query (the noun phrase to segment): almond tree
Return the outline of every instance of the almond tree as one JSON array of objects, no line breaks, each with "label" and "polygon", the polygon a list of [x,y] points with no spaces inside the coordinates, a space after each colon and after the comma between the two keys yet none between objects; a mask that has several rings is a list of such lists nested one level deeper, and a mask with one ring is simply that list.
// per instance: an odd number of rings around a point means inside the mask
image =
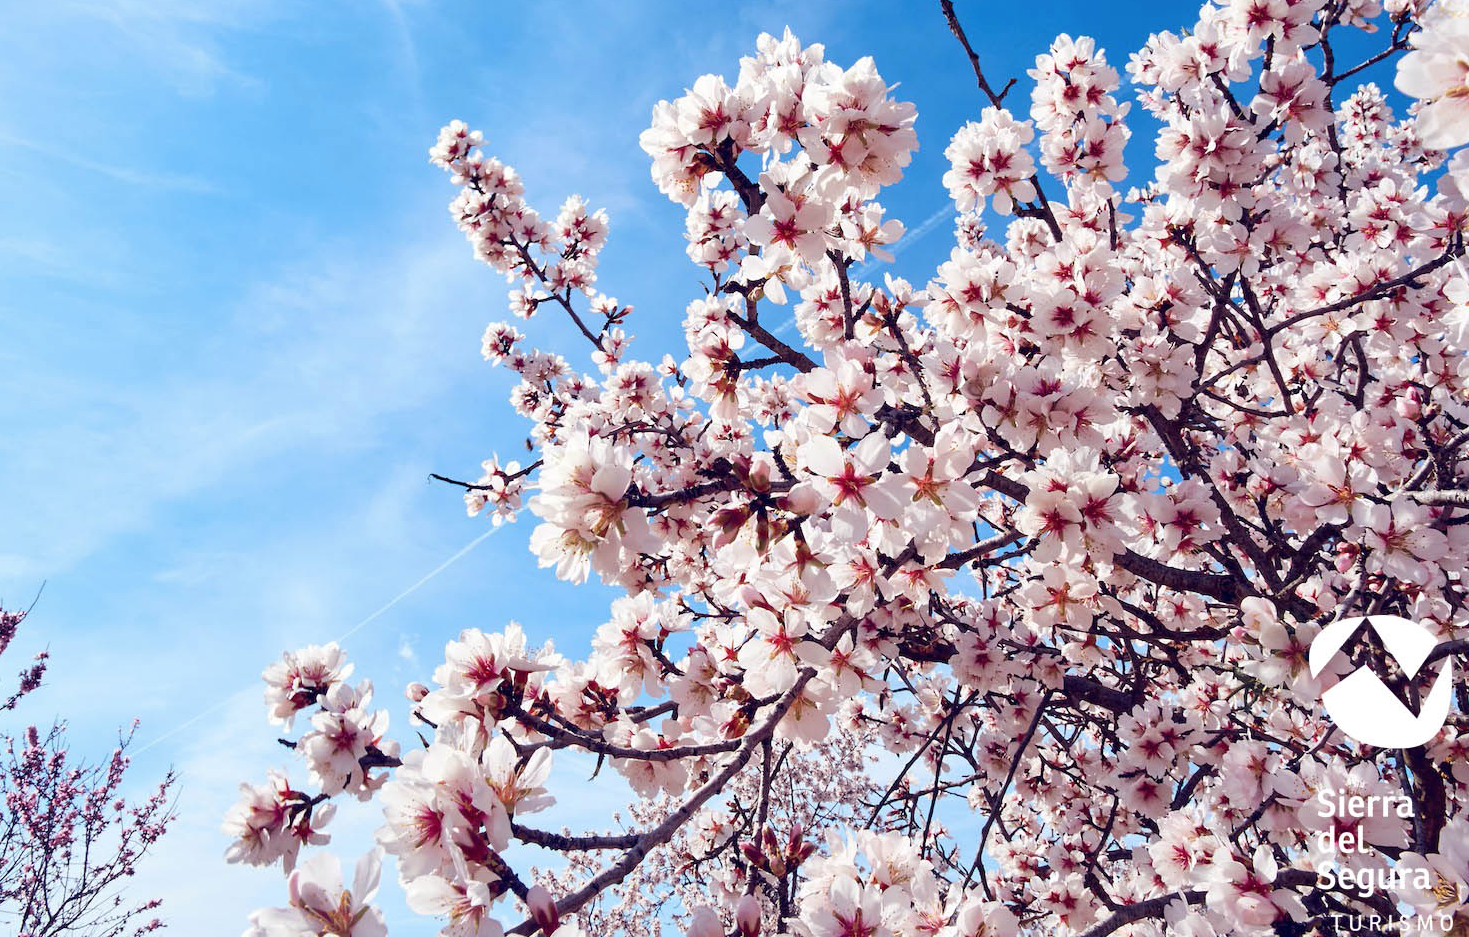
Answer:
[{"label": "almond tree", "polygon": [[[165,832],[174,815],[171,771],[147,799],[130,804],[121,794],[131,730],[105,761],[93,764],[77,759],[66,740],[64,723],[44,731],[30,725],[18,736],[0,732],[0,799],[5,807],[0,819],[0,918],[20,937],[51,937],[64,934],[91,937],[137,937],[165,926],[154,913],[162,902],[157,899],[138,901],[125,895],[126,879],[134,874],[140,860]],[[14,710],[22,698],[40,686],[48,664],[44,651],[21,672],[18,688],[0,704],[0,713]],[[28,613],[0,610],[0,655],[5,652]]]},{"label": "almond tree", "polygon": [[[416,911],[445,920],[443,935],[653,933],[894,937],[1036,934],[1281,934],[1354,932],[1411,910],[1440,933],[1469,926],[1469,698],[1426,746],[1388,750],[1357,743],[1324,714],[1320,695],[1358,665],[1373,668],[1411,705],[1469,635],[1463,570],[1469,555],[1469,272],[1462,263],[1469,156],[1445,153],[1469,140],[1469,11],[1454,0],[1212,0],[1185,31],[1155,33],[1120,73],[1091,39],[1060,35],[1021,84],[991,79],[950,0],[939,4],[972,76],[976,118],[951,133],[943,181],[957,214],[950,257],[912,282],[882,269],[905,230],[877,201],[918,147],[915,107],[896,98],[870,58],[843,66],[790,34],[760,37],[732,80],[706,74],[683,97],[659,103],[641,137],[657,188],[687,210],[688,257],[701,272],[683,320],[688,355],[645,363],[632,355],[633,308],[600,290],[597,268],[610,220],[574,195],[550,218],[528,205],[518,172],[484,152],[481,134],[453,121],[430,152],[459,189],[449,209],[479,259],[507,277],[515,323],[491,324],[482,352],[521,377],[510,402],[530,423],[528,465],[491,460],[463,487],[469,510],[500,523],[531,510],[530,549],[571,584],[595,576],[624,590],[582,662],[537,647],[520,626],[471,628],[449,642],[430,683],[407,688],[424,743],[404,754],[337,646],[302,648],[265,672],[268,706],[304,763],[305,782],[277,773],[229,814],[233,860],[286,866],[289,902],[255,915],[248,935],[383,934],[374,850],[348,889],[334,860],[292,869],[344,793],[381,805],[380,839]],[[561,831],[545,784],[559,750],[583,751],[625,779],[638,799],[610,830]],[[1308,666],[1309,642],[1329,622],[1370,613],[1421,621],[1442,639],[1415,679],[1366,634],[1325,667]],[[1138,172],[1123,163],[1132,106],[1156,122],[1155,166]],[[543,315],[568,316],[586,347],[544,351],[526,337]],[[1370,74],[1393,74],[1416,105],[1396,116]],[[1355,62],[1337,49],[1375,47]]]}]

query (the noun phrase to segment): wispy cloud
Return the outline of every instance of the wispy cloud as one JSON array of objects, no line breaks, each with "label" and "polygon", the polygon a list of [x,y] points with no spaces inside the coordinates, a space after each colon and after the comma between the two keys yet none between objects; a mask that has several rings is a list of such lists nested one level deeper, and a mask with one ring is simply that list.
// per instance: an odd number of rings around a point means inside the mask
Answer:
[{"label": "wispy cloud", "polygon": [[379,0],[390,21],[399,61],[414,109],[421,116],[426,110],[418,48],[414,35],[413,26],[401,0]]},{"label": "wispy cloud", "polygon": [[[28,544],[28,564],[13,556],[0,564],[14,575],[44,576],[63,569],[117,535],[146,522],[162,503],[211,487],[229,484],[234,475],[307,444],[319,449],[359,446],[369,439],[374,418],[420,404],[462,371],[480,366],[466,350],[478,323],[466,318],[454,299],[477,270],[464,260],[461,244],[451,237],[377,258],[353,257],[327,249],[277,280],[260,284],[235,303],[225,330],[170,349],[182,366],[146,385],[115,384],[99,373],[85,384],[45,370],[45,363],[17,359],[11,376],[29,386],[47,406],[38,412],[34,403],[11,415],[30,432],[28,445],[0,466],[4,499],[25,498],[26,510],[11,504],[12,542]],[[110,340],[121,350],[152,339],[118,320]],[[81,499],[75,495],[95,487],[100,465],[106,465],[107,499]]]},{"label": "wispy cloud", "polygon": [[9,255],[23,264],[28,272],[32,274],[43,272],[48,275],[68,277],[82,275],[83,267],[72,251],[51,240],[38,237],[26,237],[6,236],[0,238],[0,254]]},{"label": "wispy cloud", "polygon": [[106,36],[113,50],[128,54],[142,67],[156,71],[172,83],[177,93],[194,97],[210,95],[221,83],[247,87],[259,81],[231,64],[222,50],[221,40],[224,35],[253,27],[275,15],[277,5],[271,0],[58,0],[50,5],[53,14],[67,16],[75,22],[93,22],[108,28]]},{"label": "wispy cloud", "polygon": [[78,153],[58,146],[48,145],[12,134],[0,131],[0,145],[28,150],[43,157],[49,162],[58,163],[88,173],[102,176],[125,185],[156,189],[196,193],[216,193],[221,191],[214,182],[193,174],[146,170],[89,158]]}]

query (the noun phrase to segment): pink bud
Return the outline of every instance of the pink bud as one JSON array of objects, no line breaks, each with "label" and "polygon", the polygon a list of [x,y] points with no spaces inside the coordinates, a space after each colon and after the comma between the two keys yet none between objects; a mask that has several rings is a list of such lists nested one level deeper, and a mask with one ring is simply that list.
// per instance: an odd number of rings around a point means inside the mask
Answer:
[{"label": "pink bud", "polygon": [[763,827],[761,835],[761,843],[762,847],[766,853],[773,855],[778,852],[778,845],[776,836],[773,829],[767,825]]},{"label": "pink bud", "polygon": [[759,492],[769,491],[772,462],[768,458],[758,459],[751,464],[749,471],[749,482],[752,489]]},{"label": "pink bud", "polygon": [[795,513],[804,515],[814,513],[820,505],[820,495],[816,488],[808,483],[803,483],[795,486],[789,491],[785,497],[783,506]]},{"label": "pink bud", "polygon": [[739,901],[736,908],[736,924],[740,937],[758,937],[761,925],[761,910],[759,901],[754,895],[746,894]]},{"label": "pink bud", "polygon": [[741,846],[741,850],[747,860],[753,865],[764,866],[764,856],[758,845],[752,841],[746,841]]},{"label": "pink bud", "polygon": [[724,930],[717,914],[708,907],[701,907],[694,911],[691,917],[686,937],[724,937]]},{"label": "pink bud", "polygon": [[804,833],[804,825],[798,820],[792,824],[788,839],[789,847],[793,849],[797,847],[802,841]]},{"label": "pink bud", "polygon": [[1422,397],[1416,388],[1409,388],[1406,392],[1399,395],[1395,402],[1398,413],[1406,419],[1417,420],[1422,416]]},{"label": "pink bud", "polygon": [[417,682],[413,682],[408,685],[405,690],[405,696],[412,702],[416,703],[421,701],[428,695],[429,690],[424,684]]},{"label": "pink bud", "polygon": [[546,935],[552,934],[559,926],[559,913],[553,899],[547,890],[541,886],[537,885],[529,889],[526,900],[532,918]]}]

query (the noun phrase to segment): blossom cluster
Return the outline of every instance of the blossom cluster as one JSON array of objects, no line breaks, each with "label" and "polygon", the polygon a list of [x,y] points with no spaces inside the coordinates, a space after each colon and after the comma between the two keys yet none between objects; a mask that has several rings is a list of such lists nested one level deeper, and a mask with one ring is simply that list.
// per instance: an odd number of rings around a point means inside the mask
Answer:
[{"label": "blossom cluster", "polygon": [[[678,99],[659,103],[641,140],[657,187],[684,210],[688,257],[705,283],[684,311],[684,357],[634,358],[630,307],[598,290],[609,219],[574,196],[548,221],[527,204],[521,180],[462,122],[446,126],[430,154],[460,188],[450,210],[478,257],[510,280],[513,323],[490,325],[483,354],[519,375],[510,404],[531,423],[529,464],[490,462],[465,491],[470,513],[536,516],[529,548],[559,579],[620,590],[583,660],[532,647],[521,626],[461,632],[428,684],[409,686],[413,717],[433,730],[403,755],[335,648],[304,648],[265,673],[272,719],[313,711],[295,748],[317,793],[297,793],[281,778],[249,790],[231,821],[236,859],[291,862],[333,797],[349,792],[383,807],[380,837],[416,911],[446,919],[445,935],[658,933],[670,918],[689,934],[924,937],[1061,933],[1289,934],[1398,901],[1469,920],[1463,831],[1469,795],[1469,724],[1460,713],[1422,749],[1374,750],[1337,731],[1318,701],[1355,664],[1389,673],[1405,700],[1422,691],[1367,640],[1313,674],[1305,648],[1332,619],[1378,612],[1423,621],[1457,654],[1469,638],[1469,271],[1463,263],[1469,160],[1443,151],[1469,141],[1469,33],[1453,0],[1211,0],[1186,30],[1155,33],[1120,72],[1091,38],[1062,35],[1036,60],[1027,110],[989,82],[951,4],[940,5],[974,70],[977,117],[951,135],[943,180],[957,215],[953,249],[930,274],[874,276],[905,230],[877,200],[912,165],[916,115],[866,58],[845,68],[790,34],[761,37],[733,81],[706,74]],[[555,750],[582,751],[625,781],[635,800],[613,830],[573,834],[528,825],[544,809]],[[354,909],[353,935],[379,932],[334,866],[300,866],[287,910],[256,917],[258,934],[328,933],[327,908]],[[1339,831],[1311,807],[1320,792],[1406,791],[1416,815]],[[1321,832],[1362,845],[1349,861],[1393,880],[1376,899],[1320,886]],[[569,317],[595,374],[528,342],[543,308]],[[1134,103],[1157,125],[1152,173],[1143,179],[1122,160]],[[1399,114],[1369,75],[1398,61],[1398,87],[1420,100]],[[506,858],[522,847],[567,856],[563,867],[526,874]],[[869,754],[890,777],[868,781]],[[1346,47],[1377,49],[1353,65]]]}]

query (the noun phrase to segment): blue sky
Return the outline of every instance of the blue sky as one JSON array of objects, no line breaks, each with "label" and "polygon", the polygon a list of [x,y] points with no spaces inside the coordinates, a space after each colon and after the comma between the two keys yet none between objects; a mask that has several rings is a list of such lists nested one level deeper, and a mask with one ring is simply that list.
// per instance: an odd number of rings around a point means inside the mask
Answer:
[{"label": "blue sky", "polygon": [[[518,167],[543,214],[575,191],[612,214],[600,287],[634,305],[635,353],[655,361],[680,338],[676,324],[700,287],[683,251],[681,211],[656,192],[637,141],[656,99],[676,96],[706,70],[732,75],[759,33],[789,27],[844,65],[866,53],[919,109],[920,149],[906,179],[882,200],[913,229],[946,208],[942,152],[952,131],[980,110],[971,74],[935,3],[590,4],[525,8],[464,2],[288,3],[278,0],[55,0],[12,7],[0,43],[0,249],[1,395],[0,492],[8,535],[0,546],[0,598],[13,607],[45,593],[3,672],[43,645],[52,651],[52,677],[21,714],[32,722],[64,714],[79,745],[100,754],[118,727],[139,716],[137,778],[179,767],[181,819],[138,885],[164,895],[176,934],[236,933],[249,909],[282,894],[278,874],[224,867],[218,822],[239,780],[285,760],[263,718],[258,673],[283,649],[342,635],[480,535],[487,525],[464,517],[457,491],[426,479],[429,472],[472,477],[481,459],[523,451],[524,425],[508,411],[509,378],[479,359],[479,333],[504,313],[505,281],[474,260],[443,209],[454,190],[425,157],[438,127],[456,116],[485,131],[488,151]],[[583,654],[611,596],[604,588],[562,586],[528,554],[529,517],[490,538],[355,633],[346,648],[402,724],[401,685],[427,676],[445,641],[467,625],[495,629],[514,618],[573,657]],[[1049,2],[1018,8],[960,2],[960,13],[994,83],[1020,76],[1012,103],[1023,110],[1030,94],[1024,70],[1059,31],[1095,35],[1119,70],[1149,31],[1192,23],[1194,4]],[[946,221],[902,247],[896,270],[921,284],[946,250]],[[346,853],[365,845],[371,812],[339,817]],[[535,340],[583,355],[548,314],[532,323]],[[1141,133],[1128,153],[1134,167],[1151,164],[1151,142]],[[581,806],[593,821],[618,790]],[[212,713],[179,733],[177,726],[209,707]]]}]

